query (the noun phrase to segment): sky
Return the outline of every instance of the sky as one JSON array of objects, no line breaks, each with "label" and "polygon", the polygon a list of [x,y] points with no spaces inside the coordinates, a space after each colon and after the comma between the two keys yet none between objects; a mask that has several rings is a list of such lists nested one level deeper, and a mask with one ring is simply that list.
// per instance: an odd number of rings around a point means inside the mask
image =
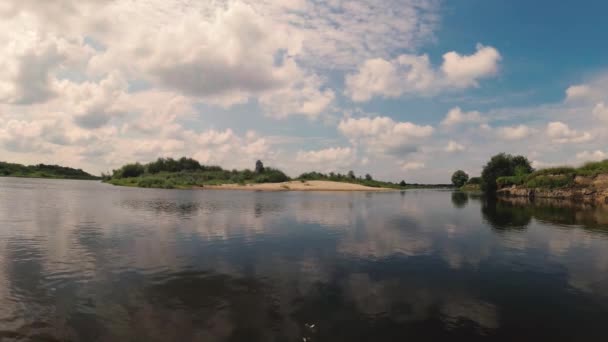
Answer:
[{"label": "sky", "polygon": [[205,0],[60,0],[45,2],[34,0],[4,0],[0,5],[0,160],[27,164],[48,163],[76,167],[99,175],[132,161],[147,162],[160,157],[192,157],[204,163],[231,168],[253,168],[257,158],[294,176],[306,171],[370,173],[374,178],[415,183],[447,183],[455,170],[461,169],[476,177],[489,157],[500,152],[526,155],[536,168],[576,164],[608,158],[608,49],[605,39],[608,27],[607,1],[442,0]]}]

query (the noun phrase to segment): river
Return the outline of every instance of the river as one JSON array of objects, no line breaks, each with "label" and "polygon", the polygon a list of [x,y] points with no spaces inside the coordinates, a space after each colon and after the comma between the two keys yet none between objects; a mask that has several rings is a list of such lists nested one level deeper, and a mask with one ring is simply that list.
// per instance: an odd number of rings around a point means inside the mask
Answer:
[{"label": "river", "polygon": [[0,178],[0,340],[99,341],[443,341],[447,340],[552,341],[605,341],[608,334],[608,210],[573,206],[557,202],[498,202],[445,190],[414,190],[380,193],[342,192],[258,192],[207,190],[161,190],[113,187],[99,182]]}]

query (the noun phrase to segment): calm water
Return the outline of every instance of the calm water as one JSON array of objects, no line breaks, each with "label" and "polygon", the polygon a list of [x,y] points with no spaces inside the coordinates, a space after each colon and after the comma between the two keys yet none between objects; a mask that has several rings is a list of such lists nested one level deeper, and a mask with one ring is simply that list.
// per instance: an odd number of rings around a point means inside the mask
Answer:
[{"label": "calm water", "polygon": [[568,208],[559,203],[494,203],[452,192],[427,190],[387,193],[283,193],[158,190],[119,188],[94,182],[11,179],[0,179],[0,340],[147,341],[423,341],[461,340],[608,341],[608,211]]}]

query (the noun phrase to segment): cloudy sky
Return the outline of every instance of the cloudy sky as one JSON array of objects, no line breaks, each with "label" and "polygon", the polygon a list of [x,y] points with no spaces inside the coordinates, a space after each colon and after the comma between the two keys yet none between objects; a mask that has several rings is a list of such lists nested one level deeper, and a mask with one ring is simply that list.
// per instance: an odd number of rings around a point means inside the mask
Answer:
[{"label": "cloudy sky", "polygon": [[23,163],[57,163],[99,173],[132,161],[146,162],[161,156],[170,157],[191,156],[205,163],[239,168],[252,167],[258,158],[293,175],[309,170],[370,173],[377,178],[415,182],[448,182],[452,171],[462,169],[476,176],[488,157],[501,151],[527,155],[537,168],[608,158],[608,46],[605,42],[607,5],[604,1],[368,0],[55,0],[3,0],[0,6],[0,160]]}]

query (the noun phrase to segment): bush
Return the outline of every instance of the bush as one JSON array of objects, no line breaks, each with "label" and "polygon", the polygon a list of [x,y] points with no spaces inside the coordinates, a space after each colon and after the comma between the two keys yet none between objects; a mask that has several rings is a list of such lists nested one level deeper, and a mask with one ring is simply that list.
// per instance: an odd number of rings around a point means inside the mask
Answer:
[{"label": "bush", "polygon": [[522,156],[513,156],[509,154],[502,153],[492,157],[490,161],[484,166],[481,177],[481,187],[484,192],[489,193],[494,193],[498,187],[496,182],[499,177],[516,176],[520,176],[522,177],[534,171],[528,159]]},{"label": "bush", "polygon": [[565,187],[573,184],[574,178],[574,174],[567,174],[563,175],[546,175],[536,176],[532,178],[525,183],[526,187],[535,188],[556,188]]},{"label": "bush", "polygon": [[120,169],[114,172],[113,178],[132,178],[141,176],[145,171],[144,166],[139,163],[134,163],[136,164],[129,164],[125,165]]},{"label": "bush", "polygon": [[452,174],[451,180],[453,185],[459,188],[461,187],[468,181],[469,177],[465,172],[461,170],[458,170]]},{"label": "bush", "polygon": [[516,185],[521,185],[525,183],[526,177],[518,176],[505,176],[501,177],[498,177],[496,181],[497,187],[500,188]]},{"label": "bush", "polygon": [[467,184],[474,185],[480,185],[482,180],[481,181],[481,177],[471,177],[467,183]]}]

